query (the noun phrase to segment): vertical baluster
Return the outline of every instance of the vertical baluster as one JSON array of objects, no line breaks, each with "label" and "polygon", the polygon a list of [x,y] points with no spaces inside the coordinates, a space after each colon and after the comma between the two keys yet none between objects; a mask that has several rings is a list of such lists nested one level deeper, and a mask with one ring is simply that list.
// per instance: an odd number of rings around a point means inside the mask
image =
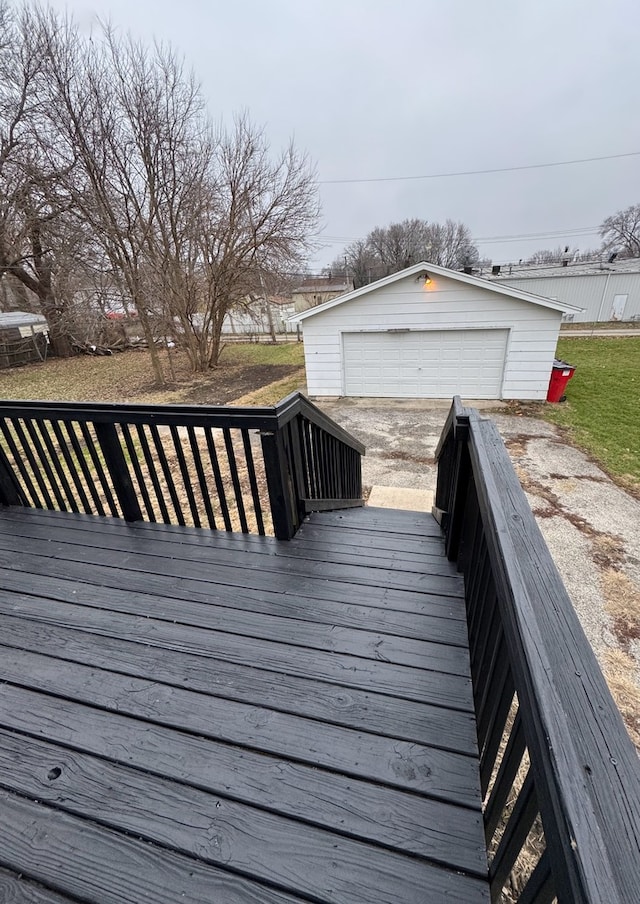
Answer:
[{"label": "vertical baluster", "polygon": [[106,477],[100,456],[96,448],[96,444],[87,424],[83,422],[79,422],[80,430],[94,467],[110,512],[113,517],[119,517],[120,514],[116,504],[109,484]]},{"label": "vertical baluster", "polygon": [[42,495],[46,508],[51,509],[55,508],[47,485],[42,475],[42,469],[32,450],[31,444],[25,434],[20,422],[17,418],[11,422],[22,447],[23,453],[29,463],[33,475]]},{"label": "vertical baluster", "polygon": [[473,601],[473,623],[468,625],[470,659],[473,672],[482,666],[488,641],[492,630],[496,629],[500,623],[500,616],[497,599],[487,555],[483,559],[484,568],[480,579],[475,584],[475,597]]},{"label": "vertical baluster", "polygon": [[544,850],[535,868],[529,878],[525,887],[519,895],[518,904],[553,904],[557,899],[556,892],[550,865],[548,850]]},{"label": "vertical baluster", "polygon": [[[36,428],[32,421],[25,420],[24,425],[31,441],[31,446],[35,451],[41,468],[44,472],[48,482],[49,487],[55,498],[57,507],[64,512],[65,505],[63,497],[50,465],[46,450],[40,441]],[[55,509],[56,506],[52,503],[48,508]]]},{"label": "vertical baluster", "polygon": [[[42,502],[32,481],[28,471],[24,464],[23,456],[18,449],[8,424],[4,419],[0,421],[0,428],[4,436],[16,466],[22,478],[27,493],[31,498],[31,504],[36,508],[43,508]],[[26,495],[24,505],[29,505],[29,501]]]},{"label": "vertical baluster", "polygon": [[226,426],[223,430],[223,436],[229,464],[232,482],[241,529],[242,533],[248,533],[248,528],[239,478],[236,459],[230,430]]},{"label": "vertical baluster", "polygon": [[151,452],[145,430],[143,425],[138,424],[136,427],[137,436],[142,450],[144,459],[152,484],[163,523],[171,523],[171,521],[164,497],[164,493],[161,487],[157,472],[156,462]]},{"label": "vertical baluster", "polygon": [[316,466],[316,470],[318,482],[318,498],[326,498],[326,482],[325,467],[326,463],[324,459],[322,447],[322,436],[318,427],[312,423],[312,437],[314,449],[314,455]]},{"label": "vertical baluster", "polygon": [[209,491],[204,471],[200,452],[194,428],[189,426],[187,430],[191,451],[195,466],[203,502],[210,529],[216,529],[215,517],[211,503]]},{"label": "vertical baluster", "polygon": [[257,529],[260,536],[265,534],[260,498],[256,477],[255,468],[249,432],[248,430],[242,429],[242,435],[244,450],[253,502],[254,512],[256,519]]},{"label": "vertical baluster", "polygon": [[[72,491],[64,469],[61,463],[60,458],[52,442],[47,423],[38,420],[37,424],[54,470],[58,477],[59,483],[66,497],[66,504],[63,497],[62,510],[66,511],[69,510],[78,514],[79,510],[75,495]],[[62,438],[61,447],[61,453],[63,448],[66,449],[66,444]]]},{"label": "vertical baluster", "polygon": [[306,465],[308,476],[308,498],[319,498],[317,475],[315,458],[312,440],[312,426],[307,419],[303,419],[303,434]]},{"label": "vertical baluster", "polygon": [[[498,826],[525,752],[525,742],[519,710],[515,716],[512,728],[494,784],[484,813],[486,843],[489,844]],[[488,784],[495,763],[486,759],[483,764],[485,777],[483,784]]]},{"label": "vertical baluster", "polygon": [[131,435],[129,424],[121,423],[121,430],[138,485],[138,489],[142,497],[147,516],[150,522],[156,522],[155,512],[150,498],[142,470],[140,466],[139,456]]},{"label": "vertical baluster", "polygon": [[[97,514],[101,516],[105,515],[104,507],[96,486],[95,480],[88,467],[85,457],[85,453],[80,444],[73,424],[65,421],[65,428],[68,435],[78,463],[96,510]],[[87,499],[86,513],[90,514],[93,512]]]},{"label": "vertical baluster", "polygon": [[504,682],[501,687],[499,699],[493,701],[487,722],[487,729],[481,757],[481,789],[483,798],[487,791],[493,766],[497,756],[504,732],[509,714],[513,704],[515,691],[511,670],[508,669]]},{"label": "vertical baluster", "polygon": [[527,838],[536,816],[539,811],[536,794],[531,772],[528,771],[497,849],[491,863],[489,872],[492,900],[497,900],[504,885]]},{"label": "vertical baluster", "polygon": [[184,454],[180,437],[177,429],[174,425],[170,425],[170,432],[174,448],[177,458],[194,525],[196,527],[201,527],[200,515],[198,510],[189,472]]},{"label": "vertical baluster", "polygon": [[301,478],[301,490],[302,498],[311,498],[310,480],[305,437],[306,424],[304,418],[299,414],[295,419],[296,442],[297,454],[299,461],[299,467]]},{"label": "vertical baluster", "polygon": [[319,429],[320,446],[321,454],[321,461],[323,477],[323,494],[325,498],[331,498],[331,471],[330,458],[328,446],[328,437],[324,430]]},{"label": "vertical baluster", "polygon": [[211,428],[206,427],[205,430],[206,441],[219,500],[223,519],[226,531],[231,532],[232,528],[225,490],[220,468],[216,446]]},{"label": "vertical baluster", "polygon": [[[51,427],[59,446],[63,458],[83,509],[86,513],[90,511],[90,505],[83,485],[78,472],[77,465],[74,461],[69,451],[67,440],[63,434],[59,422],[55,421],[51,421]],[[78,511],[77,505],[72,511]]]},{"label": "vertical baluster", "polygon": [[[178,524],[185,527],[185,520],[167,459],[162,441],[156,424],[151,424],[149,428],[156,452],[172,503]],[[169,518],[166,523],[172,523]]]},{"label": "vertical baluster", "polygon": [[338,440],[332,437],[333,452],[334,472],[335,490],[333,498],[345,498],[343,487],[342,474],[343,476],[343,458],[341,453],[342,447],[342,443]]}]

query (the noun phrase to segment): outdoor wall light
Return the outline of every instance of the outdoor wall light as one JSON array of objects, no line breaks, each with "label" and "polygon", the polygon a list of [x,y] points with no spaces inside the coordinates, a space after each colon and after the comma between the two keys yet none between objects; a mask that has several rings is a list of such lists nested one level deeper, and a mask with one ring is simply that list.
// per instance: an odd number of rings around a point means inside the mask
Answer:
[{"label": "outdoor wall light", "polygon": [[424,287],[429,287],[432,283],[432,279],[428,273],[425,273],[424,278]]}]

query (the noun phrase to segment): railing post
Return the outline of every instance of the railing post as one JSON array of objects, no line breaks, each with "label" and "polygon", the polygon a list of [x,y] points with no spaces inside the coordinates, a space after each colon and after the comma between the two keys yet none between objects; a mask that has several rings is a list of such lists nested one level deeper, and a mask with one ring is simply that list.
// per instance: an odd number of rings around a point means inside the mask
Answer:
[{"label": "railing post", "polygon": [[142,521],[143,517],[137,496],[130,478],[129,472],[116,429],[115,424],[98,422],[94,424],[95,432],[124,518],[128,522]]},{"label": "railing post", "polygon": [[449,498],[449,509],[446,528],[446,553],[449,561],[457,561],[467,496],[467,492],[470,470],[470,460],[468,447],[469,421],[468,417],[457,416],[455,421],[453,434],[454,438],[454,444],[451,480],[451,490]]},{"label": "railing post", "polygon": [[21,506],[25,504],[23,491],[15,475],[5,451],[0,446],[0,504],[7,506]]},{"label": "railing post", "polygon": [[289,468],[281,429],[277,429],[273,432],[260,432],[274,531],[277,539],[288,540],[293,537],[299,524],[297,507],[294,503],[294,495],[293,478]]}]

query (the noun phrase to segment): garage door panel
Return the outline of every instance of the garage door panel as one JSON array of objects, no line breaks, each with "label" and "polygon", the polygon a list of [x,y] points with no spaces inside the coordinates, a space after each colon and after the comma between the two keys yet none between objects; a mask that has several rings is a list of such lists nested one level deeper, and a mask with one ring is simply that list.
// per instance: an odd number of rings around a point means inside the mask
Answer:
[{"label": "garage door panel", "polygon": [[439,398],[458,394],[471,398],[500,398],[508,335],[508,330],[448,330],[393,332],[343,333],[343,358],[345,394],[380,397]]}]

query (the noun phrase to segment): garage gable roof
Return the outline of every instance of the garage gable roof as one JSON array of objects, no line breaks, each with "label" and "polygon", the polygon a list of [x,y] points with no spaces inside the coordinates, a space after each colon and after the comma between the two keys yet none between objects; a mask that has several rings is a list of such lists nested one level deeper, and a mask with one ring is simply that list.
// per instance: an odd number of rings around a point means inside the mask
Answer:
[{"label": "garage gable roof", "polygon": [[290,322],[298,322],[318,315],[330,309],[381,288],[408,277],[419,275],[424,272],[454,280],[491,292],[552,309],[561,312],[581,312],[582,308],[505,285],[499,284],[477,277],[425,262],[421,262],[417,264],[355,290],[344,294],[322,304],[288,318]]}]

